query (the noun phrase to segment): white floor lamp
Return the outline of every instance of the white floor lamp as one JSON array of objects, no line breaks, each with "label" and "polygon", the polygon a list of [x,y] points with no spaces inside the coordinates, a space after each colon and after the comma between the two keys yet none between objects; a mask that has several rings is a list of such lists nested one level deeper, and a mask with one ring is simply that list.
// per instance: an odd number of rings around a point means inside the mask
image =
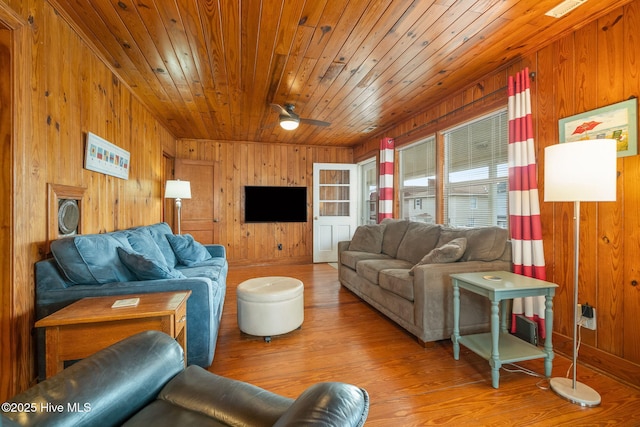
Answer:
[{"label": "white floor lamp", "polygon": [[175,199],[175,205],[177,209],[177,215],[178,235],[181,234],[181,213],[182,199],[191,199],[191,190],[189,181],[173,180],[167,180],[165,188],[165,198],[171,198]]},{"label": "white floor lamp", "polygon": [[592,388],[577,381],[576,377],[577,355],[577,325],[578,319],[577,306],[578,302],[580,206],[580,201],[616,201],[616,185],[617,145],[615,140],[607,139],[599,139],[557,144],[545,148],[544,197],[545,202],[574,201],[574,300],[573,311],[574,315],[573,328],[573,378],[551,378],[550,387],[559,395],[580,406],[595,406],[601,403],[600,395]]}]

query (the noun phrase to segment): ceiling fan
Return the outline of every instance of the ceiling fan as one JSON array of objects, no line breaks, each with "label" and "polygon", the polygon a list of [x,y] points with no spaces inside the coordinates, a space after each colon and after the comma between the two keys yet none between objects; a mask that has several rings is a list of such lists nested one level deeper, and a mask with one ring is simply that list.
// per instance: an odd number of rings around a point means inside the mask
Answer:
[{"label": "ceiling fan", "polygon": [[330,126],[330,123],[324,121],[302,118],[294,112],[295,106],[292,104],[286,104],[283,106],[271,103],[271,108],[279,114],[279,123],[282,128],[288,130],[293,130],[297,128],[300,123],[318,126]]}]

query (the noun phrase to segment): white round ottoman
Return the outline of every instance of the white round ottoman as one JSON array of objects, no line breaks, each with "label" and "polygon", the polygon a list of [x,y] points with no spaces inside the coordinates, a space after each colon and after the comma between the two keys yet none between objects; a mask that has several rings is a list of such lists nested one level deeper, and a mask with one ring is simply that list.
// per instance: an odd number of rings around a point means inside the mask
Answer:
[{"label": "white round ottoman", "polygon": [[271,336],[285,334],[298,328],[302,325],[304,317],[303,300],[303,283],[299,280],[294,278],[278,276],[274,277],[263,277],[246,280],[237,286],[237,312],[238,326],[242,332],[252,335],[264,337],[265,341],[270,342]]}]

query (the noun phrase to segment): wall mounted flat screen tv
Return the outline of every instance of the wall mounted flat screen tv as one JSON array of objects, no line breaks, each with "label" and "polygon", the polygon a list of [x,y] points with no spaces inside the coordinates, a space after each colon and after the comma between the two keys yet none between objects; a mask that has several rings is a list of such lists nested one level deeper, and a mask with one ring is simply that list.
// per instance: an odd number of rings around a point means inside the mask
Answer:
[{"label": "wall mounted flat screen tv", "polygon": [[307,187],[275,186],[245,186],[244,189],[245,214],[244,219],[246,223],[283,222],[307,222]]}]

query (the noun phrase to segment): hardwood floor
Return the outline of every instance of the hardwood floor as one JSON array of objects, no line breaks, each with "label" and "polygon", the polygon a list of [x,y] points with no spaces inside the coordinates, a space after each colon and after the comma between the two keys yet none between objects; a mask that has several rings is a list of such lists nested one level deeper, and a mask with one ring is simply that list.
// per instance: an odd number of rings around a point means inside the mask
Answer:
[{"label": "hardwood floor", "polygon": [[[366,426],[423,426],[427,425],[518,426],[599,425],[640,426],[640,390],[626,385],[578,364],[578,380],[599,391],[603,404],[594,408],[583,408],[567,401],[548,389],[548,381],[519,372],[501,371],[499,389],[492,388],[489,363],[462,347],[459,361],[453,360],[451,341],[442,341],[427,349],[421,347],[414,338],[339,284],[337,270],[327,264],[230,268],[227,295],[215,359],[209,371],[257,385],[271,391],[294,398],[312,383],[323,381],[340,381],[354,384],[366,389],[372,402]],[[291,276],[302,280],[305,285],[305,318],[302,328],[264,343],[263,339],[242,334],[237,327],[235,287],[243,281],[256,276]],[[571,360],[556,354],[553,371],[554,376],[566,376]],[[537,373],[543,373],[543,360],[536,360],[519,364]]]}]

